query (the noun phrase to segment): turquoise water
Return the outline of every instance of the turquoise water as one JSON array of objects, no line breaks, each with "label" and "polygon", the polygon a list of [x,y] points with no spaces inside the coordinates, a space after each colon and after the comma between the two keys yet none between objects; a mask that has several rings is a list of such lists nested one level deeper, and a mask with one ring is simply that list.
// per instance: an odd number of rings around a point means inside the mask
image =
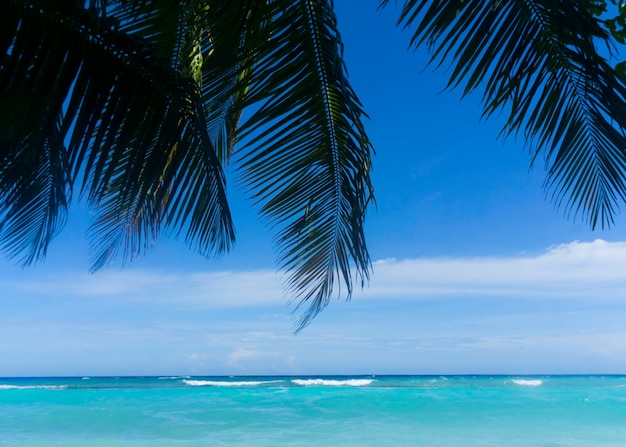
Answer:
[{"label": "turquoise water", "polygon": [[133,446],[169,447],[208,446],[321,446],[358,447],[368,446],[513,447],[530,446],[553,447],[622,447],[626,445],[626,376],[454,376],[446,377],[404,376],[361,376],[357,377],[229,377],[57,378],[0,379],[0,446]]}]

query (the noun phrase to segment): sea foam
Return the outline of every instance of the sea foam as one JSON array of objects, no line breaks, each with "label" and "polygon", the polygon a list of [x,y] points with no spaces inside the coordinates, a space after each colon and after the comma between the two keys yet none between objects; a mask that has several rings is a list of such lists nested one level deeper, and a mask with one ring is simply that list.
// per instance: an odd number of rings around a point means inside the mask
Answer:
[{"label": "sea foam", "polygon": [[40,389],[53,390],[68,389],[67,385],[14,385],[0,384],[0,390],[24,389]]},{"label": "sea foam", "polygon": [[512,382],[517,385],[524,386],[539,386],[543,384],[543,381],[538,379],[513,379]]},{"label": "sea foam", "polygon": [[183,380],[184,383],[191,386],[212,386],[233,387],[252,386],[256,386],[279,382],[277,381],[222,381],[200,380]]},{"label": "sea foam", "polygon": [[294,379],[291,383],[302,386],[350,386],[357,387],[370,385],[374,381],[371,379],[354,379],[340,380],[318,379]]}]

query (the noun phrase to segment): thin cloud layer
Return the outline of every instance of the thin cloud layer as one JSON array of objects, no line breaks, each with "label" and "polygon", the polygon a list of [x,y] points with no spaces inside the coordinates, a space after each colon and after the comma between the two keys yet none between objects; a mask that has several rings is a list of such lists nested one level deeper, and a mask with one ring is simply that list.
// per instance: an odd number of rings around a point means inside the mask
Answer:
[{"label": "thin cloud layer", "polygon": [[[374,274],[369,285],[364,290],[355,292],[354,299],[419,299],[440,297],[501,296],[558,298],[563,297],[581,297],[615,299],[626,299],[626,242],[610,242],[596,240],[592,242],[574,242],[553,247],[536,256],[464,258],[425,258],[401,260],[390,259],[374,262]],[[47,296],[62,296],[66,298],[95,297],[136,301],[148,300],[152,303],[174,303],[179,306],[188,306],[206,308],[229,308],[286,303],[289,297],[285,297],[281,282],[281,275],[271,270],[175,273],[129,269],[121,272],[105,272],[94,274],[65,275],[34,281],[4,281],[4,290]]]},{"label": "thin cloud layer", "polygon": [[552,247],[544,253],[534,256],[466,258],[413,259],[398,261],[394,259],[383,260],[374,263],[375,276],[371,287],[363,293],[372,297],[407,297],[487,295],[546,297],[603,295],[609,298],[626,297],[626,276],[623,271],[626,264],[626,243],[596,240],[592,242],[574,242]]}]

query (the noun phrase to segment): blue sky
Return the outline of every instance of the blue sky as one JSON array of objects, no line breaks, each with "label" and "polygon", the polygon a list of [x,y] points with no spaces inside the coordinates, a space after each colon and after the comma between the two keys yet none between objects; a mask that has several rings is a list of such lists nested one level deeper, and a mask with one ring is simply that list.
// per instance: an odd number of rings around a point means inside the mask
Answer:
[{"label": "blue sky", "polygon": [[377,151],[373,175],[378,206],[368,216],[367,235],[375,273],[363,291],[356,291],[351,302],[335,301],[299,335],[292,334],[297,318],[281,286],[282,275],[276,271],[272,235],[257,219],[237,182],[231,181],[231,195],[238,240],[234,252],[219,259],[207,260],[189,251],[184,243],[162,237],[146,255],[121,269],[119,265],[90,275],[86,234],[88,211],[78,203],[73,209],[66,229],[52,242],[46,262],[25,269],[0,257],[0,376],[188,374],[299,374],[626,373],[626,235],[623,217],[610,231],[591,231],[583,222],[567,219],[545,199],[541,166],[529,171],[529,157],[521,139],[498,140],[500,118],[481,122],[478,94],[460,101],[460,92],[444,92],[445,72],[425,68],[426,54],[406,51],[408,35],[394,27],[394,7],[379,14],[374,1],[361,2],[357,10],[351,0],[335,1],[351,81],[371,118],[366,127]]}]

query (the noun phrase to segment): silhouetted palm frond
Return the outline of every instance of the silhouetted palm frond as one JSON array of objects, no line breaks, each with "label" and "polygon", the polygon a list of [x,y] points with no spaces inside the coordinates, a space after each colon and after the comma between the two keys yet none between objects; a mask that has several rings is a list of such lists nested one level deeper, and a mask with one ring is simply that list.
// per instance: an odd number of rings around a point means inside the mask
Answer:
[{"label": "silhouetted palm frond", "polygon": [[432,60],[439,65],[449,62],[451,70],[449,87],[462,87],[464,95],[482,88],[486,116],[502,110],[508,116],[503,131],[507,134],[522,133],[531,148],[533,160],[543,156],[548,174],[546,183],[557,206],[563,206],[575,215],[580,214],[592,226],[610,226],[626,196],[626,85],[607,61],[615,42],[594,12],[598,4],[590,0],[460,0],[456,1],[406,0],[399,20],[405,27],[413,29],[412,46],[425,44],[432,50]]},{"label": "silhouetted palm frond", "polygon": [[290,291],[309,307],[300,322],[302,327],[327,304],[339,276],[347,288],[347,297],[352,293],[352,268],[364,281],[369,275],[369,257],[364,239],[363,224],[366,208],[373,196],[369,175],[372,149],[361,121],[364,115],[361,105],[348,82],[342,57],[342,47],[334,13],[328,1],[275,1],[269,15],[272,19],[260,28],[257,50],[252,71],[249,75],[249,90],[244,99],[244,105],[253,105],[257,109],[240,128],[240,137],[244,143],[241,155],[244,178],[272,225],[280,229],[277,237],[282,267],[292,272],[289,279]]},{"label": "silhouetted palm frond", "polygon": [[[41,255],[59,225],[42,225],[48,230],[44,237],[34,238],[22,229],[36,226],[33,220],[57,222],[67,202],[55,194],[57,205],[50,203],[44,211],[39,197],[32,194],[34,181],[14,182],[15,169],[23,170],[37,159],[42,157],[44,147],[55,148],[54,159],[70,166],[63,173],[46,179],[69,196],[75,180],[81,178],[82,189],[97,212],[97,219],[92,229],[95,245],[94,269],[103,266],[121,249],[130,259],[150,245],[163,227],[184,231],[189,243],[205,254],[227,250],[234,237],[227,205],[222,170],[206,130],[204,108],[197,85],[185,75],[157,43],[124,30],[115,8],[124,2],[111,2],[104,17],[97,9],[85,9],[82,2],[54,1],[9,1],[4,5],[0,26],[1,83],[0,110],[2,125],[0,183],[3,203],[12,210],[1,215],[3,241],[11,241],[10,254],[24,253],[23,259],[30,261]],[[45,147],[42,142],[53,141],[57,143]],[[13,195],[21,197],[20,203],[12,200]]]},{"label": "silhouetted palm frond", "polygon": [[0,240],[9,254],[28,263],[44,255],[49,242],[63,222],[66,208],[75,189],[85,195],[97,216],[90,230],[94,247],[93,269],[103,267],[119,253],[131,259],[152,244],[163,229],[184,235],[190,245],[205,255],[223,252],[231,246],[234,234],[227,205],[222,165],[233,158],[241,164],[241,176],[266,217],[277,228],[282,267],[289,272],[288,285],[293,298],[311,306],[301,319],[301,328],[325,306],[342,281],[349,298],[354,275],[364,281],[369,275],[370,262],[363,234],[363,220],[373,192],[369,176],[372,149],[362,124],[364,112],[347,80],[332,2],[324,0],[189,0],[182,2],[170,0],[74,0],[10,0],[3,5],[0,27]]}]

